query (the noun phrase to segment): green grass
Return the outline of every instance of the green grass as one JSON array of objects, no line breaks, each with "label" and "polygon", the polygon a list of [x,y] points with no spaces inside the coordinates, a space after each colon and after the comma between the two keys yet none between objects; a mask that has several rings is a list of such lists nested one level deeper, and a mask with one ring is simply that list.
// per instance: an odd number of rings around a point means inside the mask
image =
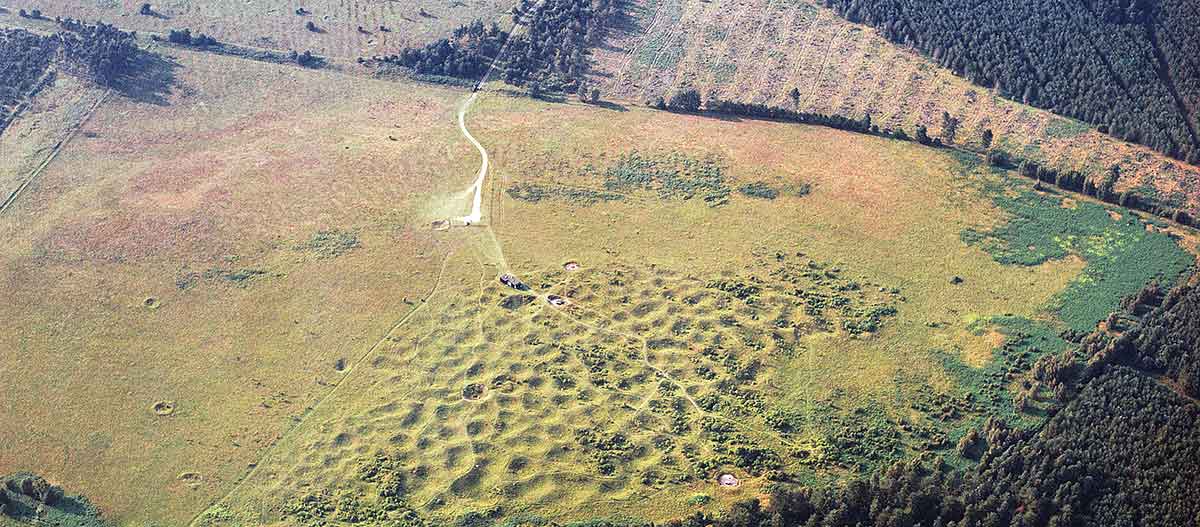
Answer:
[{"label": "green grass", "polygon": [[780,192],[768,184],[763,182],[749,182],[738,187],[738,191],[742,194],[751,197],[762,199],[776,199]]},{"label": "green grass", "polygon": [[507,189],[506,193],[513,199],[532,203],[536,203],[545,200],[557,200],[585,206],[594,204],[604,201],[617,201],[625,197],[621,194],[586,188],[579,188],[550,184],[518,182]]},{"label": "green grass", "polygon": [[[674,0],[661,0],[667,3],[661,7],[667,18],[667,24],[663,26],[665,29],[647,36],[644,44],[636,55],[635,59],[639,65],[648,66],[653,66],[657,69],[676,63],[683,53],[682,42],[681,38],[673,36],[669,29],[674,26],[683,15],[683,4]],[[667,64],[662,64],[665,58]]]},{"label": "green grass", "polygon": [[[1130,229],[1082,206],[1072,210],[1029,190],[1029,182],[1007,181],[945,151],[811,127],[696,119],[637,109],[600,115],[597,108],[493,97],[482,102],[479,134],[498,155],[496,168],[507,188],[586,189],[625,196],[584,207],[554,206],[571,196],[499,195],[495,235],[513,272],[539,291],[568,296],[575,306],[561,311],[537,301],[507,309],[493,268],[466,251],[451,258],[440,289],[328,403],[315,411],[229,502],[242,512],[324,488],[340,490],[313,499],[329,520],[346,511],[396,505],[436,525],[556,525],[599,515],[663,521],[705,508],[713,511],[785,480],[824,486],[922,452],[950,453],[964,431],[993,416],[1023,425],[1041,420],[1039,398],[1020,412],[1012,405],[1023,375],[1038,356],[1063,349],[1062,324],[1046,311],[1085,300],[1067,296],[1087,265],[1104,271],[1102,253],[1084,242],[1090,233],[1112,231],[1139,243],[1110,244],[1111,257],[1146,248]],[[750,181],[766,181],[778,199],[731,197],[723,207],[710,207],[702,197],[727,194]],[[383,475],[336,485],[377,452],[386,453]],[[743,480],[738,489],[715,489],[715,476],[729,471]],[[388,482],[403,481],[401,501],[381,499]],[[525,120],[530,109],[552,110],[554,119]],[[790,199],[791,185],[812,191],[801,203]],[[690,495],[711,492],[709,505],[688,503]],[[467,245],[475,231],[453,230]],[[568,260],[584,267],[564,272]]]},{"label": "green grass", "polygon": [[976,322],[975,329],[980,332],[987,328],[995,329],[1005,336],[1005,344],[994,350],[992,360],[980,368],[972,367],[964,363],[958,356],[940,351],[934,351],[942,365],[958,382],[960,391],[969,395],[970,410],[975,413],[975,418],[956,423],[946,428],[949,439],[954,442],[968,429],[982,422],[989,416],[998,417],[1013,425],[1024,428],[1031,428],[1042,422],[1035,403],[1031,408],[1032,412],[1019,412],[1012,401],[1015,395],[1008,372],[1024,372],[1029,370],[1036,359],[1042,355],[1060,353],[1071,345],[1059,336],[1060,331],[1055,324],[1018,317],[1002,316]]},{"label": "green grass", "polygon": [[738,68],[736,63],[728,62],[719,62],[712,67],[713,77],[713,82],[717,84],[725,84],[730,82],[733,80]]},{"label": "green grass", "polygon": [[1091,127],[1085,123],[1073,119],[1061,118],[1055,118],[1050,120],[1045,129],[1045,135],[1050,138],[1057,139],[1067,139],[1079,136],[1089,131]]},{"label": "green grass", "polygon": [[1011,177],[982,180],[983,189],[1008,216],[1004,223],[987,230],[967,229],[961,234],[964,242],[981,247],[1004,265],[1033,266],[1075,255],[1087,262],[1086,267],[1048,307],[1073,330],[1088,331],[1120,304],[1120,300],[1152,281],[1172,282],[1193,264],[1193,258],[1165,233],[1147,231],[1147,223],[1129,211],[1080,199],[1071,207],[1065,206],[1062,195],[1033,191],[1030,182]]},{"label": "green grass", "polygon": [[[1034,317],[1003,314],[984,316],[973,321],[967,329],[977,337],[994,330],[1003,336],[1003,344],[992,351],[990,359],[981,365],[968,365],[960,354],[935,348],[932,356],[955,382],[955,396],[948,399],[913,397],[913,408],[927,413],[952,445],[968,430],[990,417],[998,417],[1020,428],[1033,428],[1044,420],[1049,394],[1037,393],[1021,380],[1041,355],[1061,353],[1073,345],[1059,336],[1067,329],[1088,333],[1126,297],[1154,280],[1171,282],[1192,265],[1194,259],[1167,234],[1147,229],[1147,223],[1131,212],[1077,197],[1070,201],[1057,193],[1034,191],[1032,182],[1016,177],[1014,173],[983,167],[972,156],[958,156],[965,176],[1004,213],[1001,220],[988,227],[963,229],[961,241],[984,250],[998,263],[1010,267],[1034,268],[1075,257],[1084,263],[1084,268],[1045,304],[1044,314]],[[1018,394],[1023,394],[1025,409],[1017,408]]]},{"label": "green grass", "polygon": [[753,198],[773,200],[780,196],[803,197],[811,193],[812,189],[811,184],[803,182],[795,183],[783,183],[773,184],[761,181],[756,181],[741,184],[737,187],[737,191],[743,195]]},{"label": "green grass", "polygon": [[[588,186],[571,186],[556,182],[517,182],[506,188],[506,194],[513,199],[529,203],[553,200],[588,206],[610,201],[617,201],[643,193],[653,194],[659,199],[689,200],[698,197],[711,206],[725,205],[732,190],[728,167],[716,156],[695,157],[678,152],[648,153],[632,151],[621,155],[614,161],[602,168],[589,164],[580,169],[576,175]],[[750,181],[736,186],[737,192],[751,198],[773,200],[780,196],[804,197],[811,193],[812,185],[806,182],[778,182]],[[598,184],[603,188],[591,188]]]},{"label": "green grass", "polygon": [[319,258],[332,258],[342,255],[360,247],[361,243],[357,234],[351,231],[337,230],[318,231],[313,237],[297,246],[297,250],[313,253]]},{"label": "green grass", "polygon": [[1187,202],[1187,196],[1183,193],[1178,191],[1174,191],[1165,195],[1158,188],[1154,186],[1154,179],[1144,181],[1129,190],[1143,200],[1152,203],[1156,203],[1173,208],[1179,208],[1185,206]]},{"label": "green grass", "polygon": [[[663,199],[689,199],[699,196],[712,205],[723,203],[730,192],[722,165],[714,157],[698,158],[674,152],[661,155],[646,155],[635,151],[619,157],[617,161],[600,174],[607,190],[619,192],[631,192],[637,190],[655,191]],[[590,173],[596,170],[589,166],[583,170]]]},{"label": "green grass", "polygon": [[[731,191],[724,167],[715,157],[697,158],[674,152],[662,154],[644,154],[633,151],[620,156],[603,169],[590,164],[581,168],[577,174],[588,186],[570,186],[557,182],[516,182],[505,191],[510,198],[530,203],[536,203],[546,200],[562,201],[584,206],[610,201],[617,201],[640,194],[652,194],[662,200],[687,200],[698,197],[711,206],[726,204]],[[598,183],[602,189],[593,188]]]}]

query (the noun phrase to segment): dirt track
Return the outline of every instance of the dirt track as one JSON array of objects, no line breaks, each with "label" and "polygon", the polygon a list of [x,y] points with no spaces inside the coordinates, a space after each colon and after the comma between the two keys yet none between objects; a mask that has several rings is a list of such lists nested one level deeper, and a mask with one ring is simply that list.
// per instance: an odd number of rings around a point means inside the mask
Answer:
[{"label": "dirt track", "polygon": [[478,223],[481,219],[482,193],[489,165],[489,159],[487,151],[471,134],[465,126],[465,114],[471,105],[477,98],[478,92],[473,92],[458,109],[458,123],[460,131],[475,147],[479,151],[481,158],[480,170],[473,186],[474,190],[471,213],[459,219],[466,225]]}]

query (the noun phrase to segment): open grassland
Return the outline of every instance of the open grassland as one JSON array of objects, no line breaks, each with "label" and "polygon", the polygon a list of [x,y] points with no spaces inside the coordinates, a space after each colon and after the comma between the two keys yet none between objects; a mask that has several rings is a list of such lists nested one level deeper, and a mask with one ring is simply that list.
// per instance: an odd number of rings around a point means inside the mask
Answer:
[{"label": "open grassland", "polygon": [[[891,461],[930,450],[950,455],[962,432],[993,415],[1025,427],[1042,421],[1049,394],[1024,382],[1034,359],[1068,348],[1063,330],[1086,331],[1147,281],[1172,279],[1194,262],[1192,233],[1087,200],[1034,189],[1025,179],[983,166],[971,155],[823,128],[484,95],[466,121],[492,155],[484,228],[433,230],[429,221],[464,214],[478,158],[454,125],[462,92],[168,49],[166,82],[151,93],[115,92],[83,122],[97,91],[64,78],[2,137],[28,161],[7,171],[7,186],[72,129],[78,132],[0,218],[0,346],[5,356],[0,431],[0,473],[28,468],[89,497],[123,525],[182,525],[202,510],[199,525],[316,525],[388,520],[417,525],[496,525],[617,515],[660,520],[758,495],[774,482],[823,483],[863,474]],[[670,63],[672,36],[639,56]],[[531,287],[519,292],[496,282],[500,272],[513,272]],[[663,10],[659,24],[686,19],[687,10]],[[720,473],[741,479],[735,489],[715,485]]]},{"label": "open grassland", "polygon": [[[1034,191],[1028,184],[960,157],[906,143],[812,127],[548,103],[486,95],[468,117],[469,126],[492,154],[493,176],[485,206],[488,229],[457,229],[437,234],[451,247],[433,293],[225,499],[201,516],[200,525],[309,524],[391,520],[403,525],[513,525],[592,518],[599,514],[662,520],[756,495],[773,479],[815,483],[839,479],[918,452],[951,449],[965,429],[994,414],[1025,425],[1041,420],[1045,394],[1031,394],[1024,410],[1013,408],[1018,379],[1037,355],[1066,348],[1058,333],[1074,323],[1063,318],[1082,301],[1112,307],[1150,278],[1174,279],[1193,259],[1164,233],[1101,206]],[[1013,227],[1026,209],[1063,211],[1070,234],[1089,241],[1037,247],[1055,226]],[[1024,243],[1047,254],[1036,261],[1009,261],[1003,248]],[[1071,293],[1073,285],[1097,278],[1115,284],[1086,299]],[[1104,258],[1134,259],[1153,254],[1128,278]],[[494,278],[507,270],[527,282],[529,291],[507,289]],[[739,488],[718,487],[714,478],[725,472],[741,479]],[[550,305],[550,294],[568,298],[566,306]]]},{"label": "open grassland", "polygon": [[[128,524],[180,525],[227,489],[291,423],[324,394],[430,290],[450,241],[432,239],[427,217],[461,211],[437,210],[439,197],[468,184],[476,162],[474,149],[459,137],[452,117],[459,93],[174,50],[175,82],[161,100],[142,102],[116,95],[103,104],[61,153],[0,218],[0,350],[4,350],[0,394],[0,472],[30,469],[92,498],[109,516]],[[3,137],[20,143],[22,122]]]},{"label": "open grassland", "polygon": [[[106,0],[83,2],[52,0],[10,0],[3,5],[12,12],[4,16],[16,18],[17,9],[40,9],[44,15],[52,19],[56,16],[105,21],[127,30],[164,33],[171,29],[187,28],[213,36],[223,42],[280,50],[309,50],[322,56],[345,58],[395,53],[406,47],[418,46],[450,35],[453,29],[476,20],[498,20],[514,3],[503,0],[437,0],[428,2],[388,0],[318,0],[302,2],[171,0],[152,2],[153,15],[138,15],[142,1],[126,0]],[[306,23],[311,21],[318,31],[307,30]],[[305,15],[296,14],[299,7],[307,10]]]},{"label": "open grassland", "polygon": [[[1137,188],[1145,195],[1200,213],[1200,169],[1167,158],[1149,149],[1114,139],[1087,125],[995,96],[991,91],[977,87],[910,50],[893,45],[869,27],[848,22],[815,2],[789,2],[778,0],[649,0],[632,2],[630,23],[615,32],[609,43],[594,52],[595,69],[593,81],[609,96],[639,103],[687,86],[723,99],[767,104],[804,111],[860,118],[868,112],[880,127],[902,127],[910,132],[921,123],[935,136],[941,132],[943,111],[961,120],[956,142],[978,146],[982,129],[993,129],[998,146],[1021,156],[1099,176],[1113,164],[1121,164],[1123,173],[1118,190]],[[788,94],[794,87],[800,94],[795,101]]]}]

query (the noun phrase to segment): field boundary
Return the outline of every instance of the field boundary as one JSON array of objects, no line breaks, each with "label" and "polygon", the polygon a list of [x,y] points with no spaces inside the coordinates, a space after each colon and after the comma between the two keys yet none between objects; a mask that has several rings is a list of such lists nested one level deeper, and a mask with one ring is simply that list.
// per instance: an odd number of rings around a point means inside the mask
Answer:
[{"label": "field boundary", "polygon": [[72,126],[66,137],[58,142],[48,156],[34,169],[24,179],[8,196],[0,206],[0,214],[4,214],[31,183],[40,176],[66,145],[73,139],[76,134],[90,119],[95,112],[108,98],[112,92],[112,88],[107,88],[103,94],[94,102],[80,121]]}]

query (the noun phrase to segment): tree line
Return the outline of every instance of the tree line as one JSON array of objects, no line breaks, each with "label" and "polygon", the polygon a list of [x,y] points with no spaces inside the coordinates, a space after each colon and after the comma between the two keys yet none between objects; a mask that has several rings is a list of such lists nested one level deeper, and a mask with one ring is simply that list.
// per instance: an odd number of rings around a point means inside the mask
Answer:
[{"label": "tree line", "polygon": [[[943,130],[940,136],[930,136],[925,125],[917,125],[912,136],[902,128],[879,127],[868,112],[859,118],[802,111],[760,103],[741,102],[721,99],[714,93],[703,99],[695,88],[683,88],[676,91],[668,98],[661,96],[646,102],[648,106],[662,110],[686,113],[702,112],[830,127],[836,129],[914,142],[937,148],[953,145],[958,140],[957,133],[958,120],[943,111]],[[988,150],[994,137],[992,130],[984,130],[979,139],[979,150]],[[794,88],[790,94],[794,100],[799,97],[798,91]]]},{"label": "tree line", "polygon": [[481,21],[477,20],[456,29],[452,38],[444,38],[419,48],[406,48],[398,54],[386,56],[377,56],[359,62],[371,64],[394,64],[409,68],[420,74],[474,79],[482,77],[497,56],[502,46],[509,38],[509,33],[503,30],[495,23],[485,26]]},{"label": "tree line", "polygon": [[[291,49],[286,53],[269,50],[256,49],[220,42],[216,38],[201,32],[194,33],[187,28],[169,30],[165,41],[174,45],[190,47],[205,51],[234,56],[255,60],[283,64],[297,64],[303,67],[318,69],[326,65],[326,59],[307,50],[300,52]],[[162,42],[163,38],[157,35],[152,35],[151,39]]]},{"label": "tree line", "polygon": [[68,18],[56,19],[62,30],[53,37],[58,40],[60,53],[68,65],[74,65],[77,73],[90,77],[101,84],[107,85],[128,72],[139,49],[136,43],[136,33],[123,31],[102,22],[91,24]]},{"label": "tree line", "polygon": [[201,33],[193,35],[190,29],[185,28],[183,29],[173,29],[169,30],[167,41],[174,44],[198,47],[208,47],[218,45],[218,41],[214,37]]},{"label": "tree line", "polygon": [[905,140],[912,140],[903,129],[881,128],[874,124],[869,113],[858,119],[839,115],[829,115],[811,112],[805,112],[759,103],[741,102],[721,99],[712,93],[704,100],[695,88],[683,88],[672,94],[669,99],[660,96],[646,103],[650,106],[662,110],[686,113],[707,112],[717,114],[817,125],[861,133],[877,135]]},{"label": "tree line", "polygon": [[1123,309],[1111,314],[1105,324],[1105,330],[1094,333],[1082,340],[1084,362],[1072,363],[1069,357],[1048,358],[1046,366],[1038,370],[1047,383],[1071,385],[1087,378],[1097,366],[1113,364],[1135,368],[1171,382],[1183,395],[1200,400],[1200,281],[1193,280],[1169,290],[1158,284],[1151,284],[1123,303]]},{"label": "tree line", "polygon": [[705,100],[695,88],[683,88],[675,92],[668,98],[660,96],[646,103],[650,106],[662,110],[687,113],[704,112],[824,126],[837,129],[913,142],[937,148],[957,144],[972,151],[985,152],[987,161],[998,168],[1015,169],[1022,175],[1039,182],[1055,185],[1061,189],[1080,193],[1127,208],[1144,211],[1189,226],[1196,223],[1196,219],[1186,210],[1150,196],[1142,195],[1132,189],[1117,193],[1115,189],[1121,175],[1121,168],[1115,164],[1098,180],[1078,171],[1065,171],[1043,166],[1034,161],[1020,158],[992,146],[995,136],[992,130],[984,129],[976,140],[964,141],[958,134],[958,119],[946,112],[942,113],[942,133],[936,137],[929,135],[927,127],[918,124],[911,136],[902,128],[881,128],[873,123],[869,113],[860,118],[800,111],[772,105],[724,100],[711,93]]},{"label": "tree line", "polygon": [[[0,29],[0,132],[4,129],[12,118],[12,113],[19,104],[51,80],[46,74],[52,64],[57,64],[69,72],[89,78],[103,85],[108,85],[125,72],[137,50],[135,34],[122,31],[104,23],[88,24],[72,19],[55,18],[61,30],[54,35],[44,36],[20,29]],[[23,15],[32,18],[41,18],[41,14],[35,10],[34,14]]]},{"label": "tree line", "polygon": [[513,11],[514,20],[527,26],[528,31],[520,35],[512,35],[494,23],[486,26],[479,20],[456,29],[452,37],[442,39],[419,48],[408,48],[398,54],[360,59],[363,64],[394,64],[410,68],[420,74],[475,79],[482,77],[494,61],[501,70],[506,83],[518,86],[530,86],[531,92],[556,91],[571,93],[578,91],[587,69],[586,55],[589,47],[600,39],[608,22],[619,14],[619,6],[612,0],[523,0]]},{"label": "tree line", "polygon": [[1200,165],[1199,117],[1195,112],[1200,100],[1200,13],[1189,0],[1087,0],[1081,3],[1004,0],[982,2],[971,0],[824,0],[824,4],[852,22],[870,24],[890,41],[914,47],[934,61],[981,86],[995,88],[1002,96],[1098,125],[1102,131],[1128,141],[1143,144],[1172,157]]},{"label": "tree line", "polygon": [[1105,172],[1103,178],[1097,181],[1078,171],[1062,171],[1040,165],[1036,162],[1015,157],[1002,150],[997,149],[989,152],[987,158],[989,163],[1000,168],[1016,168],[1021,175],[1037,181],[1039,185],[1043,183],[1054,185],[1064,190],[1081,193],[1120,206],[1149,213],[1172,220],[1180,224],[1191,226],[1197,221],[1188,211],[1149,196],[1142,195],[1133,190],[1117,192],[1115,188],[1122,174],[1120,165],[1113,165]]}]

